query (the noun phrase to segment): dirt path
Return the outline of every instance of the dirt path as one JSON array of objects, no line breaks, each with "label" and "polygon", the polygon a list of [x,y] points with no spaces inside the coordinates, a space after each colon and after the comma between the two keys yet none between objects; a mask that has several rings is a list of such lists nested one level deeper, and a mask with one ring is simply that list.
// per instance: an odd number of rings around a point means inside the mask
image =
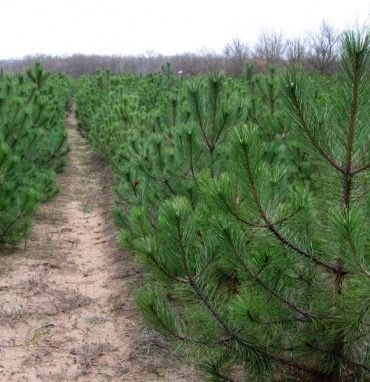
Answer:
[{"label": "dirt path", "polygon": [[71,150],[66,171],[59,176],[60,194],[50,203],[42,206],[37,215],[33,231],[28,241],[27,249],[19,248],[0,256],[0,381],[196,381],[195,373],[182,362],[168,356],[170,350],[162,338],[146,329],[134,307],[131,297],[132,286],[140,280],[140,272],[117,246],[110,214],[112,201],[110,176],[106,166],[92,152],[88,145],[76,130],[76,120],[71,114],[67,120]]}]

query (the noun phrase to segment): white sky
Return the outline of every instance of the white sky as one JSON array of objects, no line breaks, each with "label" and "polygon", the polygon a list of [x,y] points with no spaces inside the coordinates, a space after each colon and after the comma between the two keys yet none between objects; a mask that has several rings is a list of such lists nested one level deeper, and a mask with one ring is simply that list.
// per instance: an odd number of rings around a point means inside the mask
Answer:
[{"label": "white sky", "polygon": [[37,53],[65,55],[74,53],[121,54],[143,54],[151,51],[164,54],[171,54],[185,52],[199,52],[205,48],[220,52],[226,43],[237,37],[247,42],[254,42],[258,34],[263,28],[281,31],[288,36],[297,36],[317,27],[323,18],[340,30],[353,24],[356,20],[361,24],[370,20],[370,0],[364,0],[206,0],[34,0],[0,0],[0,59]]}]

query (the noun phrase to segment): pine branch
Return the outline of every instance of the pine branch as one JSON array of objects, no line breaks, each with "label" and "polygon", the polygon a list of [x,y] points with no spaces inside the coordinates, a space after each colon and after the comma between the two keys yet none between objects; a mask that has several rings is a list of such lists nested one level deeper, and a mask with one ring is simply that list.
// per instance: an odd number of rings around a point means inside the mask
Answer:
[{"label": "pine branch", "polygon": [[252,195],[260,215],[262,219],[265,223],[268,229],[273,235],[277,239],[285,246],[292,250],[296,253],[303,256],[311,261],[315,264],[320,266],[336,275],[341,274],[339,275],[343,276],[348,273],[342,269],[338,268],[326,263],[319,259],[313,254],[305,250],[287,238],[280,232],[276,226],[270,219],[263,208],[259,197],[250,164],[248,146],[244,143],[242,143],[242,146],[246,168],[247,176],[252,189]]},{"label": "pine branch", "polygon": [[260,325],[267,326],[274,325],[278,325],[295,322],[303,322],[307,320],[308,318],[307,316],[301,317],[292,317],[284,319],[276,320],[270,320],[264,321],[256,319],[251,313],[251,312],[248,311],[248,316],[250,319],[252,321]]},{"label": "pine branch", "polygon": [[182,261],[186,275],[189,281],[190,286],[191,286],[198,297],[203,303],[211,313],[218,323],[223,327],[225,331],[230,337],[234,338],[236,331],[229,328],[229,327],[217,310],[210,302],[201,289],[200,289],[195,281],[187,261],[182,232],[180,222],[180,217],[176,215],[176,226],[178,237],[178,241],[180,245],[180,252]]},{"label": "pine branch", "polygon": [[269,286],[264,282],[260,276],[252,271],[247,265],[237,249],[235,247],[233,240],[229,231],[225,229],[223,231],[224,236],[231,247],[235,256],[236,256],[241,266],[252,279],[258,285],[273,297],[277,298],[279,301],[290,309],[298,313],[303,317],[307,317],[314,318],[312,315],[302,308],[298,306],[294,303],[278,293],[278,292]]},{"label": "pine branch", "polygon": [[195,112],[195,116],[198,122],[198,123],[203,139],[210,151],[212,146],[208,139],[205,130],[204,123],[202,115],[200,108],[200,102],[199,95],[196,90],[190,90],[189,92],[193,107]]},{"label": "pine branch", "polygon": [[[238,221],[252,228],[268,228],[268,224],[264,224],[254,223],[249,221],[240,216],[237,212],[233,210],[227,201],[222,194],[218,194],[219,198],[222,201],[226,208],[229,213]],[[276,221],[271,224],[275,225],[279,225],[289,220],[301,211],[302,209],[303,208],[299,207],[287,216]]]},{"label": "pine branch", "polygon": [[213,147],[212,151],[213,151],[220,138],[221,135],[224,130],[226,123],[225,121],[224,123],[222,123],[218,131],[219,132],[217,132],[212,145],[213,145]]},{"label": "pine branch", "polygon": [[148,251],[146,251],[145,250],[144,255],[148,256],[148,257],[153,263],[160,271],[164,275],[170,279],[174,281],[180,282],[180,283],[184,282],[183,280],[171,274],[158,260],[154,255],[154,254]]},{"label": "pine branch", "polygon": [[348,210],[350,206],[352,183],[352,178],[353,174],[351,173],[353,148],[356,125],[357,125],[357,117],[359,110],[359,94],[360,90],[361,70],[361,52],[356,51],[354,59],[355,60],[353,70],[354,77],[353,82],[353,89],[349,124],[347,141],[346,162],[343,174],[343,201],[346,208]]},{"label": "pine branch", "polygon": [[189,165],[192,177],[195,183],[197,184],[197,178],[195,174],[195,172],[193,160],[193,145],[191,141],[189,139],[188,143],[189,149]]},{"label": "pine branch", "polygon": [[361,272],[367,277],[370,278],[370,273],[365,267],[357,253],[357,251],[351,235],[349,231],[348,233],[348,239],[351,250],[356,262],[360,268]]},{"label": "pine branch", "polygon": [[288,88],[289,90],[288,94],[292,102],[293,107],[299,119],[300,123],[304,130],[309,140],[313,146],[324,159],[337,171],[342,174],[344,174],[344,170],[339,164],[330,152],[327,152],[320,144],[314,135],[306,120],[305,115],[298,98],[296,92],[296,84],[292,82]]},{"label": "pine branch", "polygon": [[178,240],[180,244],[180,252],[183,260],[183,264],[190,284],[195,293],[211,314],[230,337],[240,345],[249,349],[261,356],[267,357],[274,362],[282,366],[298,370],[317,377],[323,377],[325,374],[311,367],[296,361],[289,360],[263,349],[254,347],[247,343],[238,335],[238,331],[229,326],[228,322],[224,319],[208,299],[201,289],[194,280],[187,263],[183,240],[182,231],[180,225],[180,219],[177,215],[176,220],[176,225],[178,236]]},{"label": "pine branch", "polygon": [[352,175],[356,175],[362,172],[370,169],[370,163],[368,163],[360,167],[355,170],[352,170],[350,174]]}]

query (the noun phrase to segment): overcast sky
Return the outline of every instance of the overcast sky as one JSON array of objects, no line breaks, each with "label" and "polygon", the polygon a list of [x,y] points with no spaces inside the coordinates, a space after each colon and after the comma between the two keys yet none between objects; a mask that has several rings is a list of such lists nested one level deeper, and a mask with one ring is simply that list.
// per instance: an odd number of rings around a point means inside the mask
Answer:
[{"label": "overcast sky", "polygon": [[171,54],[185,52],[199,52],[206,48],[220,52],[227,42],[235,37],[253,43],[263,28],[281,31],[288,36],[297,36],[317,27],[323,18],[340,30],[354,24],[356,20],[361,24],[370,20],[370,0],[364,0],[185,0],[181,1],[175,0],[0,0],[0,59],[38,53],[63,55],[76,53],[119,54],[144,54],[150,51],[165,54]]}]

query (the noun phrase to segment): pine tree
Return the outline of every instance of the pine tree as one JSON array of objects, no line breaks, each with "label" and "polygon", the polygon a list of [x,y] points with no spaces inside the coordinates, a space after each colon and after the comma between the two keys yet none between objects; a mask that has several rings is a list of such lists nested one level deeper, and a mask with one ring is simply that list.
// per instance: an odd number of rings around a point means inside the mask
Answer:
[{"label": "pine tree", "polygon": [[[144,287],[136,293],[136,300],[148,322],[160,333],[182,344],[201,364],[205,379],[215,381],[269,381],[273,380],[312,381],[369,381],[369,306],[370,195],[368,189],[370,173],[369,138],[370,78],[370,37],[348,32],[342,37],[341,71],[329,81],[319,76],[312,76],[297,69],[281,75],[274,71],[258,78],[249,70],[243,83],[217,76],[182,82],[173,79],[170,87],[165,75],[120,77],[99,112],[89,121],[90,136],[96,148],[110,160],[118,180],[116,222],[122,227],[121,240],[123,246],[136,254],[147,270]],[[239,99],[247,94],[247,107]],[[85,95],[82,90],[80,94],[82,109]]]},{"label": "pine tree", "polygon": [[254,126],[239,128],[234,131],[230,150],[229,169],[217,178],[210,172],[202,177],[203,202],[195,211],[190,200],[182,196],[167,200],[160,209],[157,234],[143,236],[134,245],[136,251],[152,259],[150,271],[156,276],[149,286],[137,294],[137,301],[149,322],[159,331],[208,355],[203,368],[212,380],[233,380],[233,373],[241,372],[237,366],[243,366],[245,378],[249,380],[279,379],[343,381],[366,380],[369,375],[369,276],[368,259],[369,247],[369,125],[369,36],[363,37],[348,33],[343,39],[342,67],[332,94],[325,105],[310,105],[312,86],[301,74],[293,73],[287,78],[286,93],[298,137],[311,147],[311,160],[315,161],[320,190],[314,194],[302,185],[290,185],[286,180],[284,168],[269,166],[263,158],[264,147]]},{"label": "pine tree", "polygon": [[33,215],[40,203],[51,198],[57,191],[54,180],[55,172],[61,170],[64,164],[63,158],[67,150],[64,126],[64,110],[67,93],[67,80],[57,76],[53,78],[37,63],[33,68],[28,69],[26,74],[12,77],[4,76],[0,82],[0,243],[14,243],[26,237],[30,229]]}]

